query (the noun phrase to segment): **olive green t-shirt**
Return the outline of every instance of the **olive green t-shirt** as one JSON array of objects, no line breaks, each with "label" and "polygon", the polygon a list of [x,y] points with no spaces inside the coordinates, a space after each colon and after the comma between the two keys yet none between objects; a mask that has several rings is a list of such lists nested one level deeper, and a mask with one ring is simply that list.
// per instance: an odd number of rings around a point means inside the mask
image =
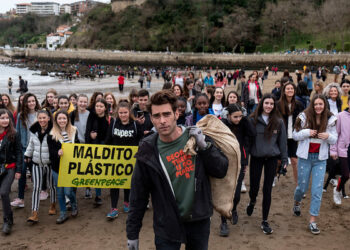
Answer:
[{"label": "olive green t-shirt", "polygon": [[181,218],[185,220],[190,220],[191,218],[193,204],[194,200],[195,186],[195,156],[187,155],[183,152],[183,150],[189,138],[188,130],[184,130],[181,136],[174,141],[169,143],[162,142],[158,136],[158,149],[162,160],[168,173],[175,196],[176,200],[180,213]]}]

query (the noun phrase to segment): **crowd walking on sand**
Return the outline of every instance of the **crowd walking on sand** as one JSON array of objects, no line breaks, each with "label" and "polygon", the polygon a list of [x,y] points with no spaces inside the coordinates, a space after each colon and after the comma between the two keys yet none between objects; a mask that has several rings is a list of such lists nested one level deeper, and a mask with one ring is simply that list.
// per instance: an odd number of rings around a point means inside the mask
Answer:
[{"label": "crowd walking on sand", "polygon": [[[242,213],[252,216],[261,216],[260,228],[264,234],[272,234],[276,223],[283,224],[283,220],[271,224],[270,209],[274,203],[271,193],[278,177],[291,170],[295,184],[294,195],[289,211],[285,211],[285,216],[294,215],[296,220],[304,213],[301,205],[310,185],[309,221],[305,221],[305,227],[313,234],[320,234],[322,226],[318,223],[323,193],[327,191],[329,184],[333,186],[333,203],[339,207],[343,200],[349,198],[346,184],[350,174],[350,134],[349,130],[350,118],[350,80],[346,78],[350,69],[345,65],[332,68],[335,77],[328,85],[324,84],[331,70],[324,67],[306,67],[295,71],[296,78],[287,70],[283,70],[283,77],[277,80],[271,92],[264,89],[264,81],[279,70],[276,66],[247,74],[244,69],[226,70],[222,69],[193,71],[189,68],[178,70],[163,69],[119,70],[116,86],[122,97],[117,97],[111,92],[94,92],[89,98],[87,93],[77,93],[67,96],[52,89],[48,90],[44,100],[40,100],[31,92],[28,83],[19,76],[19,96],[16,108],[13,103],[13,93],[14,79],[8,78],[8,93],[1,94],[0,105],[0,189],[3,220],[2,233],[10,234],[16,218],[14,207],[21,208],[26,207],[24,200],[28,179],[32,184],[31,214],[28,214],[28,223],[38,223],[42,216],[57,216],[56,223],[60,224],[81,215],[76,187],[58,187],[61,157],[66,153],[61,149],[64,143],[130,146],[139,146],[130,189],[123,189],[122,211],[129,214],[125,223],[128,249],[139,250],[139,236],[145,211],[152,205],[156,249],[180,249],[183,242],[187,249],[207,249],[211,229],[219,231],[221,237],[229,236],[229,222],[233,225],[237,224]],[[205,135],[198,125],[205,116],[214,116],[227,127],[239,144],[240,154],[240,165],[232,203],[231,217],[221,215],[220,228],[212,228],[210,219],[213,214],[212,194],[209,177],[224,178],[229,168],[228,158],[210,136]],[[120,213],[118,204],[120,189],[110,188],[110,211],[105,211],[107,220],[114,221]],[[106,201],[102,199],[102,189],[84,188],[84,199],[93,199],[92,204],[97,208]],[[128,96],[124,96],[124,86],[128,84],[128,79],[135,76],[141,88],[130,89]],[[186,154],[183,150],[191,137],[196,141],[195,155]],[[164,78],[164,86],[151,94],[152,78]],[[262,187],[262,215],[256,215],[255,209],[261,183]],[[18,179],[18,191],[14,200],[10,200],[11,187],[14,179]],[[180,176],[176,170],[189,162],[194,167],[185,174]],[[41,200],[51,199],[49,211],[39,211]],[[245,208],[240,202],[241,194],[248,191],[250,201]],[[177,159],[176,164],[170,158],[177,154],[183,156],[186,162]],[[245,178],[250,183],[246,187]]]}]

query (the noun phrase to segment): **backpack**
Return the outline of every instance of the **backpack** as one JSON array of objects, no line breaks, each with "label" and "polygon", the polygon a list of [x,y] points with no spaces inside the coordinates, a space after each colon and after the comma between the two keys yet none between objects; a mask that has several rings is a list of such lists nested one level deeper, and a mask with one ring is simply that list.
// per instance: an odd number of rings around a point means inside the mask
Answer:
[{"label": "backpack", "polygon": [[27,80],[24,81],[23,90],[21,90],[25,93],[28,92],[28,84]]},{"label": "backpack", "polygon": [[340,74],[340,67],[339,66],[335,66],[333,69],[333,72],[336,74]]}]

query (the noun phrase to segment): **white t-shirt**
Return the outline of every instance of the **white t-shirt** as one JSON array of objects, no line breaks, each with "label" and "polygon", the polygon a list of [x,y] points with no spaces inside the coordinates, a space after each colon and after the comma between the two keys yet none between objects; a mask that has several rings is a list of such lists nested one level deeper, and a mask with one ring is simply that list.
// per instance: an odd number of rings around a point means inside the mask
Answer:
[{"label": "white t-shirt", "polygon": [[268,124],[269,120],[269,116],[267,115],[262,114],[262,117],[266,124]]},{"label": "white t-shirt", "polygon": [[330,105],[330,110],[333,114],[334,115],[336,116],[338,114],[338,110],[336,101],[331,100],[333,99],[328,99],[329,107]]},{"label": "white t-shirt", "polygon": [[257,88],[255,83],[249,83],[249,99],[253,99],[255,100],[255,104],[258,104],[257,92]]},{"label": "white t-shirt", "polygon": [[213,111],[216,116],[220,116],[221,113],[223,109],[223,107],[221,103],[219,104],[214,104],[213,102],[212,107]]}]

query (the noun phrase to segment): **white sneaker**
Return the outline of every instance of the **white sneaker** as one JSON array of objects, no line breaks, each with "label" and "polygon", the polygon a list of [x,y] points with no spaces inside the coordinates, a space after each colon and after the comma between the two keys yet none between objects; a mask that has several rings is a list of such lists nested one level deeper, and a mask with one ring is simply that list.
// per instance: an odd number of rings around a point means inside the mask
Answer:
[{"label": "white sneaker", "polygon": [[17,198],[15,198],[10,204],[12,205],[10,206],[17,207],[23,208],[24,206],[24,200]]},{"label": "white sneaker", "polygon": [[338,184],[338,180],[336,179],[331,179],[330,182],[333,186],[334,187],[336,187]]},{"label": "white sneaker", "polygon": [[39,197],[40,195],[40,200],[46,200],[48,197],[48,193],[45,191],[41,191]]},{"label": "white sneaker", "polygon": [[274,181],[273,182],[272,187],[275,187],[278,179],[277,177],[274,177]]},{"label": "white sneaker", "polygon": [[338,192],[336,189],[336,187],[334,187],[333,194],[333,199],[335,204],[337,205],[341,205],[341,199],[342,195],[340,191]]},{"label": "white sneaker", "polygon": [[246,193],[247,191],[247,189],[243,180],[241,187],[241,193]]}]

